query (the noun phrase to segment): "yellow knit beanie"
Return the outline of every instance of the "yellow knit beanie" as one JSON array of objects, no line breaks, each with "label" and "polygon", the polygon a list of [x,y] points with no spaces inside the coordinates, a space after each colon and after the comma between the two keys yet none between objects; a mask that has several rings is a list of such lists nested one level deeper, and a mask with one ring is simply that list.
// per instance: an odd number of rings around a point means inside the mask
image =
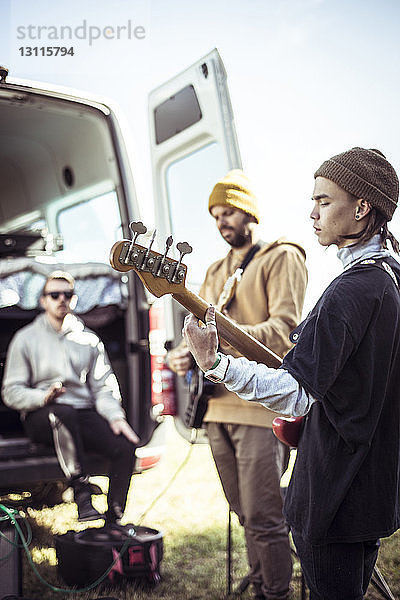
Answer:
[{"label": "yellow knit beanie", "polygon": [[240,210],[254,217],[257,223],[259,222],[259,212],[257,200],[253,192],[250,188],[250,181],[241,169],[235,169],[228,172],[226,176],[221,179],[214,187],[209,198],[209,213],[213,206],[223,206],[227,205]]}]

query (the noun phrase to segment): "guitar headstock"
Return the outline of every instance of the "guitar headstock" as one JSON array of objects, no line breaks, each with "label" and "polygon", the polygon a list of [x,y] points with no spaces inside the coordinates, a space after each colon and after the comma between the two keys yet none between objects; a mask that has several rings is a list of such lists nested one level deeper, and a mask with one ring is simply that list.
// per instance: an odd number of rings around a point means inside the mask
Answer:
[{"label": "guitar headstock", "polygon": [[181,287],[185,287],[187,268],[182,262],[183,256],[191,252],[192,248],[187,242],[181,242],[176,246],[180,254],[179,261],[166,256],[173,241],[171,236],[167,237],[164,255],[150,249],[155,237],[155,231],[151,239],[149,247],[147,248],[136,243],[137,237],[147,232],[147,228],[140,222],[131,222],[130,227],[133,234],[132,240],[122,240],[114,244],[110,252],[110,264],[115,270],[123,272],[134,270],[138,275],[146,287],[154,296],[159,297],[166,294],[177,292]]}]

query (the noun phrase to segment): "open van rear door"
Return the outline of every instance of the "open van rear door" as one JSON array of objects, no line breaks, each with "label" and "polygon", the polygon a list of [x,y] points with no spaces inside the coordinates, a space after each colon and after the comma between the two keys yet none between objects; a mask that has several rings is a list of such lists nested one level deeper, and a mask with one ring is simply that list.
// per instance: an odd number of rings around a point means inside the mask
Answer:
[{"label": "open van rear door", "polygon": [[[184,258],[188,268],[186,286],[197,292],[203,279],[207,266],[227,252],[226,245],[218,234],[215,225],[208,212],[208,198],[215,183],[231,169],[242,167],[226,79],[226,72],[218,51],[215,49],[182,73],[150,92],[149,100],[150,139],[157,237],[160,248],[170,234],[174,240],[174,249],[178,242],[187,241],[193,248],[193,252]],[[172,348],[180,341],[182,324],[185,312],[169,295],[165,300],[165,319],[167,342]],[[183,416],[188,401],[186,387],[181,377],[176,380],[178,418]]]}]

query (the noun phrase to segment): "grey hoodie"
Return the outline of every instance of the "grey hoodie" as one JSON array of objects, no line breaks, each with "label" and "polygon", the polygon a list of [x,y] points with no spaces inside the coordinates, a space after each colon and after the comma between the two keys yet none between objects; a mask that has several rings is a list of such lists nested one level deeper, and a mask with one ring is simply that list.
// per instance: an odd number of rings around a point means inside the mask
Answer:
[{"label": "grey hoodie", "polygon": [[121,405],[121,398],[117,380],[113,372],[103,344],[96,334],[84,326],[83,322],[70,313],[65,319],[62,330],[58,332],[50,324],[45,314],[41,314],[30,324],[20,329],[13,338],[8,349],[2,388],[3,401],[6,405],[24,413],[43,407],[46,394],[51,385],[58,381],[63,382],[66,392],[57,398],[56,402],[68,404],[78,408],[93,408],[108,421],[126,417]]}]

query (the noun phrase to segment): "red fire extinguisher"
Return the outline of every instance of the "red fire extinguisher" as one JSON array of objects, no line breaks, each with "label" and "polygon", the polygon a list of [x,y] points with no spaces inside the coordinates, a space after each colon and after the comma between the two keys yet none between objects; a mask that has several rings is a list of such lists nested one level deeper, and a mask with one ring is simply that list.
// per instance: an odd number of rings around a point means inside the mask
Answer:
[{"label": "red fire extinguisher", "polygon": [[175,379],[175,375],[169,368],[166,362],[164,315],[162,301],[157,301],[151,306],[149,315],[150,323],[150,332],[149,336],[151,360],[152,382],[152,403],[153,407],[160,407],[159,415],[176,415]]}]

